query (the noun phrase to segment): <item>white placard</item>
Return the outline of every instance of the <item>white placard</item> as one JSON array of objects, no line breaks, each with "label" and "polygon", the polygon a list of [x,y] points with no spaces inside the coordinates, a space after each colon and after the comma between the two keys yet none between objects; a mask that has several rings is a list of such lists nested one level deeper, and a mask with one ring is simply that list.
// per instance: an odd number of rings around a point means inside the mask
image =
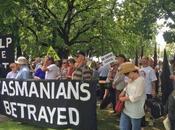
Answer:
[{"label": "white placard", "polygon": [[105,66],[105,65],[109,65],[111,63],[116,61],[115,56],[112,52],[109,53],[101,57],[102,64]]}]

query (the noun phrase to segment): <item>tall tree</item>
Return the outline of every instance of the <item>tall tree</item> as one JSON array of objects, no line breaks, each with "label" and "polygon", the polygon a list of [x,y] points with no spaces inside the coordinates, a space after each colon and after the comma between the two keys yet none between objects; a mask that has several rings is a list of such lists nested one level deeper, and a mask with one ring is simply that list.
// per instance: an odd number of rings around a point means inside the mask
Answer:
[{"label": "tall tree", "polygon": [[[61,54],[66,53],[62,50],[66,50],[76,52],[75,50],[78,48],[86,51],[90,49],[92,50],[91,53],[96,55],[100,55],[102,48],[104,53],[108,53],[109,51],[113,51],[115,53],[126,53],[126,55],[133,58],[135,54],[129,50],[137,47],[135,46],[141,46],[150,47],[151,41],[155,34],[155,24],[157,15],[159,12],[158,8],[154,8],[156,4],[157,0],[154,1],[150,0],[146,1],[136,0],[134,2],[131,0],[123,1],[123,3],[119,3],[115,0],[56,0],[48,1],[50,0],[6,0],[2,5],[3,8],[0,8],[0,15],[8,14],[8,11],[3,11],[1,10],[13,9],[13,14],[0,20],[0,22],[5,23],[7,27],[3,26],[6,30],[11,23],[16,22],[19,28],[19,32],[17,36],[19,37],[18,44],[22,47],[22,51],[28,54],[33,55],[43,55],[47,49],[47,47],[51,45],[55,50]],[[10,18],[12,20],[7,20]]]},{"label": "tall tree", "polygon": [[170,29],[169,31],[165,32],[163,36],[164,36],[164,38],[167,43],[171,43],[175,42],[175,13],[174,15],[175,7],[174,9],[175,5],[175,1],[173,0],[163,0],[159,2],[162,4],[162,17],[166,19],[166,20],[170,18],[173,22],[167,22],[165,23],[167,27],[171,28]]},{"label": "tall tree", "polygon": [[154,58],[153,56],[154,62],[154,67],[156,67],[157,63],[157,43],[155,43],[154,52]]}]

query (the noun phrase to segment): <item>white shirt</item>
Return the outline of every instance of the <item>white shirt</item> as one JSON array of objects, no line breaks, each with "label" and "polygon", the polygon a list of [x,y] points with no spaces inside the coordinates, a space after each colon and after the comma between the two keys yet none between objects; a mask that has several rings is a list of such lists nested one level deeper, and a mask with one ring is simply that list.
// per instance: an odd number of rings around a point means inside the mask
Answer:
[{"label": "white shirt", "polygon": [[48,71],[46,71],[45,79],[58,79],[59,78],[61,74],[60,75],[60,71],[59,67],[58,67],[54,64],[52,64],[47,67]]},{"label": "white shirt", "polygon": [[141,118],[145,115],[144,110],[144,106],[146,97],[145,93],[145,89],[143,88],[145,88],[144,84],[145,86],[144,78],[140,76],[141,77],[139,77],[135,80],[131,82],[129,82],[124,90],[125,92],[126,90],[126,95],[129,96],[129,100],[125,101],[125,106],[123,112],[127,115],[132,118],[136,118],[137,119]]},{"label": "white shirt", "polygon": [[17,72],[10,71],[7,75],[6,78],[8,79],[12,79],[16,77],[17,73]]},{"label": "white shirt", "polygon": [[155,72],[152,67],[148,66],[146,67],[144,67],[139,70],[141,76],[144,77],[145,81],[145,93],[147,94],[151,94],[152,92],[152,82],[157,80],[157,78]]}]

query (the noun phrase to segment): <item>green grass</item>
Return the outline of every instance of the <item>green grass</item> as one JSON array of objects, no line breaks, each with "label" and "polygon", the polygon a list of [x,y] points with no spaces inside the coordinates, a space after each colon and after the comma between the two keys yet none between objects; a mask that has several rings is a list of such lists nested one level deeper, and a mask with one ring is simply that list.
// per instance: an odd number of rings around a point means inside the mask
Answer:
[{"label": "green grass", "polygon": [[[97,107],[97,116],[98,120],[97,122],[98,126],[98,130],[119,130],[118,126],[119,122],[119,118],[117,119],[116,115],[112,114],[111,113],[111,109],[105,110],[99,110]],[[21,123],[10,120],[8,121],[7,121],[0,123],[0,130],[53,130],[55,129],[43,128],[38,128],[34,126],[26,125],[21,124]],[[162,124],[162,120],[161,119],[156,122],[154,127],[146,127],[145,130],[165,130]],[[62,129],[56,129],[59,130],[64,130]],[[68,129],[66,130],[70,130],[72,129]]]}]

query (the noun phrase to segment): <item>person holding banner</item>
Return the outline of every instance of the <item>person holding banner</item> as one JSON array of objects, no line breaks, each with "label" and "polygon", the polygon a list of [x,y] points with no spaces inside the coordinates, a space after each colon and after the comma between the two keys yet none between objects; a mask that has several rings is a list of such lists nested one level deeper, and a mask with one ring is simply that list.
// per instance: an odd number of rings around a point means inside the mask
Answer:
[{"label": "person holding banner", "polygon": [[17,73],[17,65],[15,63],[11,63],[10,66],[11,71],[7,74],[6,78],[8,79],[12,79],[16,77]]},{"label": "person holding banner", "polygon": [[18,57],[17,61],[14,62],[17,64],[17,67],[19,70],[15,78],[15,79],[26,80],[30,78],[30,71],[28,66],[28,62],[26,58],[22,56]]}]

